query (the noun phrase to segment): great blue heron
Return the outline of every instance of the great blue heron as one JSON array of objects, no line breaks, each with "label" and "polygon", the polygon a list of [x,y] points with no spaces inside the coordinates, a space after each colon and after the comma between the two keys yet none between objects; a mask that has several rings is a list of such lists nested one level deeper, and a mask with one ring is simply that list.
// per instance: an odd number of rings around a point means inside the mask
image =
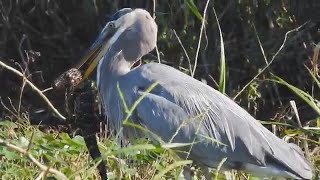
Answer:
[{"label": "great blue heron", "polygon": [[[247,112],[228,97],[205,84],[167,65],[156,63],[149,63],[132,69],[132,65],[143,56],[155,48],[157,37],[157,25],[148,12],[142,9],[133,9],[126,8],[117,12],[106,25],[95,42],[89,50],[88,55],[84,58],[94,60],[85,74],[85,78],[98,63],[97,74],[97,84],[104,111],[115,130],[119,130],[126,116],[125,103],[129,108],[142,96],[142,100],[138,103],[130,118],[130,121],[152,132],[161,138],[164,142],[183,143],[193,143],[190,154],[179,153],[180,158],[188,158],[201,167],[217,167],[224,158],[223,169],[236,169],[263,176],[275,176],[299,179],[311,179],[313,174],[312,166],[305,158],[302,151],[298,146],[286,142],[277,137],[269,131]],[[124,136],[128,138],[142,137],[149,134],[126,125],[123,130]],[[150,92],[145,92],[153,83],[157,83]],[[190,147],[180,147],[188,152]],[[212,138],[220,143],[210,141]],[[152,140],[155,137],[148,135]]]}]

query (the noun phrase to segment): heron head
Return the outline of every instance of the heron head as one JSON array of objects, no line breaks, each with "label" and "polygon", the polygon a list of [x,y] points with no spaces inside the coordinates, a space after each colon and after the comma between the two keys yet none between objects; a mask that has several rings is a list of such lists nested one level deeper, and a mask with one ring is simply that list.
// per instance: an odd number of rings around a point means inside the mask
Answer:
[{"label": "heron head", "polygon": [[121,51],[125,60],[133,63],[152,50],[153,50],[156,44],[157,26],[154,20],[151,16],[146,10],[140,9],[136,9],[124,8],[115,13],[110,19],[110,20],[105,26],[100,33],[97,39],[89,49],[87,53],[84,58],[85,61],[92,61],[89,67],[86,71],[83,79],[86,79],[97,65],[100,60],[107,54],[112,55],[111,53],[117,53]]}]

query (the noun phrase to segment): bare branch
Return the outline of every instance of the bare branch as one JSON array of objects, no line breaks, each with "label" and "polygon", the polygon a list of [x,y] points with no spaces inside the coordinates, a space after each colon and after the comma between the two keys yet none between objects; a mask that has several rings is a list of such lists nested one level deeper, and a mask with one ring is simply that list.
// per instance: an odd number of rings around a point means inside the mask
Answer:
[{"label": "bare branch", "polygon": [[[153,0],[153,19],[156,19],[156,14],[155,16],[156,8],[156,0]],[[156,45],[155,49],[156,51],[158,62],[159,63],[161,63],[160,55],[157,44]]]},{"label": "bare branch", "polygon": [[12,67],[11,67],[7,65],[1,61],[0,62],[0,66],[1,66],[11,71],[22,78],[23,78],[23,79],[33,90],[37,92],[40,96],[48,105],[57,115],[60,118],[64,120],[66,119],[52,104],[47,97],[43,94],[41,90],[40,90],[31,82],[20,72]]},{"label": "bare branch", "polygon": [[41,170],[45,172],[47,171],[53,174],[59,179],[63,180],[67,180],[68,179],[64,174],[57,170],[53,168],[47,167],[47,166],[42,164],[35,158],[26,150],[17,146],[14,145],[0,138],[0,145],[6,146],[8,148],[12,150],[16,151],[30,159],[33,163],[37,165]]},{"label": "bare branch", "polygon": [[189,70],[192,75],[192,67],[190,59],[188,54],[185,48],[180,39],[175,30],[173,30],[174,34],[175,35],[177,39],[185,54],[189,64]]}]

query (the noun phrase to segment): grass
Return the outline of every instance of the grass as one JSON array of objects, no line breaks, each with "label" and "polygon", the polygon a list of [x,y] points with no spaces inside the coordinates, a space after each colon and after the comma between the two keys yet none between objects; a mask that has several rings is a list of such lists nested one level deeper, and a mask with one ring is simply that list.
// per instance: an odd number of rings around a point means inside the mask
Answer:
[{"label": "grass", "polygon": [[[56,169],[71,179],[97,179],[99,176],[95,169],[99,161],[92,161],[88,154],[83,138],[79,136],[70,137],[68,134],[55,131],[48,133],[41,132],[38,127],[30,125],[26,115],[15,122],[4,120],[0,121],[0,137],[10,143],[16,146],[27,150],[31,154],[40,162],[48,167]],[[174,144],[155,145],[145,139],[137,139],[132,145],[122,148],[116,143],[117,139],[99,139],[99,146],[103,156],[108,162],[109,174],[110,179],[146,179],[153,177],[153,179],[176,179],[180,175],[182,167],[191,163],[191,161],[178,159],[170,149],[179,146]],[[0,146],[0,156],[1,160],[0,169],[0,178],[5,179],[34,179],[38,177],[43,177],[43,171],[33,162],[26,157],[15,151],[10,150],[4,146]],[[301,132],[300,127],[290,126],[285,126],[288,124],[275,124],[282,130],[281,134],[286,134],[285,136],[291,137],[297,143],[305,139],[300,139],[302,133],[306,134],[307,142],[311,159],[315,167],[316,173],[319,173],[319,163],[320,159],[319,154],[316,150],[319,145],[317,140],[320,136],[319,129],[310,129],[303,127]],[[254,178],[241,172],[233,173],[239,179],[249,179]],[[215,179],[225,179],[224,174],[219,173],[219,168],[211,175]],[[202,177],[201,171],[196,168],[193,175],[198,179]],[[46,172],[44,177],[54,177],[58,179],[54,174]],[[225,159],[221,162],[219,167],[224,163]],[[317,125],[313,121],[312,125]]]},{"label": "grass", "polygon": [[[25,149],[42,163],[49,167],[57,169],[71,179],[97,179],[98,175],[95,169],[98,162],[93,162],[89,157],[83,138],[79,136],[70,137],[68,134],[56,132],[48,134],[41,131],[28,123],[29,119],[20,119],[14,123],[10,121],[1,121],[1,126],[0,137],[17,146]],[[100,139],[99,145],[103,155],[103,158],[108,160],[109,176],[110,179],[142,179],[148,179],[155,171],[154,179],[160,179],[160,177],[177,177],[179,173],[176,168],[187,164],[191,164],[191,160],[179,160],[175,157],[170,155],[170,151],[165,150],[181,145],[169,144],[161,146],[156,146],[142,139],[136,141],[135,145],[122,148],[117,144],[115,139]],[[0,146],[0,156],[2,162],[0,166],[0,176],[4,179],[20,179],[22,176],[25,179],[33,179],[40,176],[42,172],[36,165],[25,156],[21,156],[18,152],[12,151],[4,146]],[[47,172],[46,177],[58,177]],[[135,161],[130,163],[129,160]],[[149,172],[145,173],[146,169]]]}]

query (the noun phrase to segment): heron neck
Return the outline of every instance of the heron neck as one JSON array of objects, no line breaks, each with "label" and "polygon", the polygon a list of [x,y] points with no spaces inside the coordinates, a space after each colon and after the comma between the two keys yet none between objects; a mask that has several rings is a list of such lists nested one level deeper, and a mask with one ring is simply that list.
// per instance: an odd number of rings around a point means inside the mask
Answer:
[{"label": "heron neck", "polygon": [[107,69],[109,77],[110,78],[116,78],[123,75],[127,74],[130,71],[131,63],[130,63],[124,59],[112,59],[107,62]]},{"label": "heron neck", "polygon": [[120,57],[116,58],[112,57],[114,58],[103,58],[100,62],[98,68],[97,76],[98,84],[102,85],[105,88],[112,87],[114,84],[118,79],[120,77],[126,74],[130,71],[131,63],[125,60],[123,57],[119,58]]}]

